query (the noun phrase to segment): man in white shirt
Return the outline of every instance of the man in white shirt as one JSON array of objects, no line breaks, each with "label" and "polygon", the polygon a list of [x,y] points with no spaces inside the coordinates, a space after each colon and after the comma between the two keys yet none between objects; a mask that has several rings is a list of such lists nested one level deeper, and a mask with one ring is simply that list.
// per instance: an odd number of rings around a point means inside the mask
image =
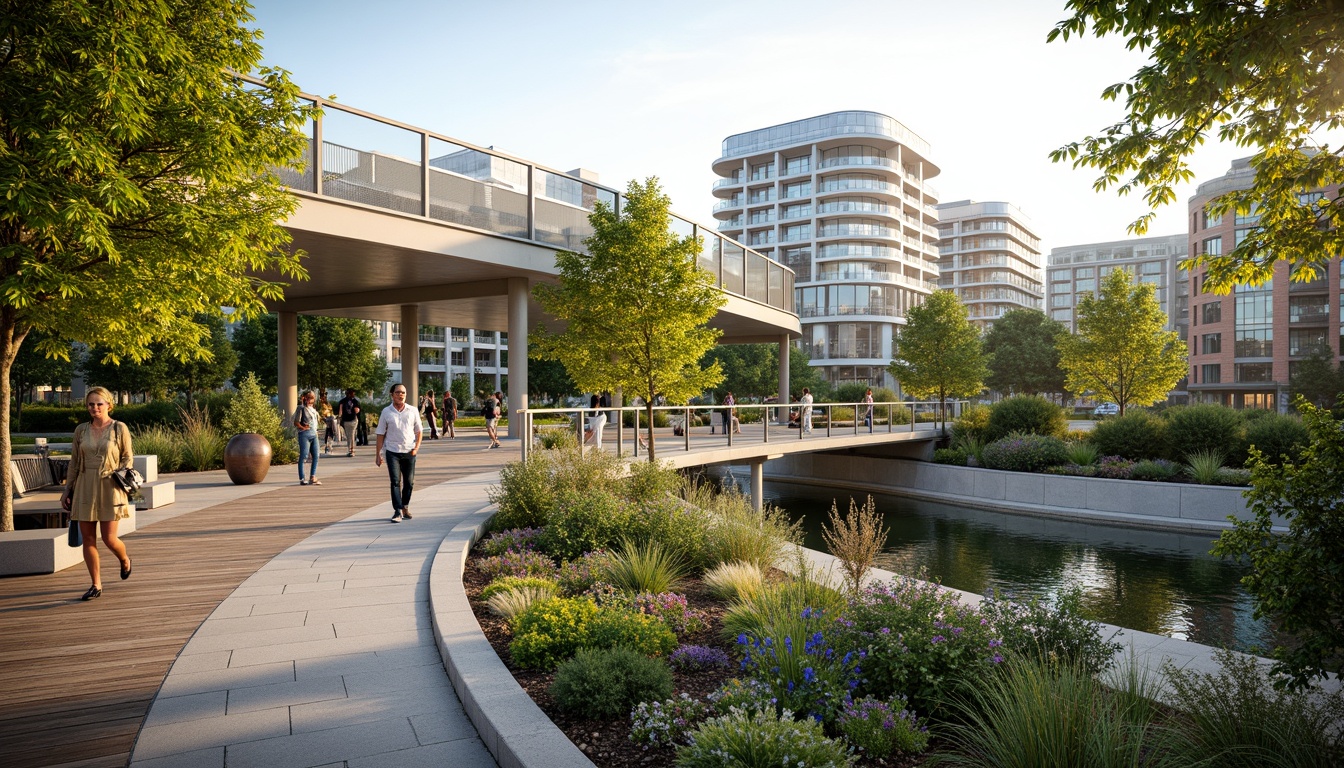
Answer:
[{"label": "man in white shirt", "polygon": [[804,387],[802,391],[802,396],[800,399],[800,419],[802,431],[805,435],[812,432],[812,405],[814,400],[809,388]]},{"label": "man in white shirt", "polygon": [[413,518],[408,507],[414,484],[415,459],[423,437],[420,414],[416,408],[407,406],[406,401],[407,390],[403,384],[397,383],[391,387],[392,403],[381,412],[376,431],[375,464],[380,467],[386,457],[390,479],[392,505],[394,509],[391,522],[396,523]]}]

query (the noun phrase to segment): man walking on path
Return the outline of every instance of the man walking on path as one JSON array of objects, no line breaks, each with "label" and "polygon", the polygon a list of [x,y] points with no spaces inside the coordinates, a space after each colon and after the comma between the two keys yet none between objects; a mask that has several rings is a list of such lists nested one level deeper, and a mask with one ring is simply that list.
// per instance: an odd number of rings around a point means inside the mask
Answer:
[{"label": "man walking on path", "polygon": [[346,396],[337,405],[339,422],[347,443],[347,457],[354,457],[360,410],[359,400],[355,397],[356,389],[350,388],[346,390]]},{"label": "man walking on path", "polygon": [[382,410],[376,430],[376,466],[381,466],[386,457],[390,479],[391,499],[394,511],[390,521],[396,523],[413,518],[408,507],[414,484],[415,459],[423,437],[419,410],[406,405],[407,390],[403,384],[397,383],[391,389],[392,403]]},{"label": "man walking on path", "polygon": [[458,404],[456,399],[450,391],[445,391],[443,403],[444,419],[444,430],[449,439],[455,439],[455,421],[457,416]]},{"label": "man walking on path", "polygon": [[430,426],[430,440],[438,440],[438,434],[436,422],[436,414],[437,408],[435,394],[431,388],[427,393],[424,403],[423,412]]}]

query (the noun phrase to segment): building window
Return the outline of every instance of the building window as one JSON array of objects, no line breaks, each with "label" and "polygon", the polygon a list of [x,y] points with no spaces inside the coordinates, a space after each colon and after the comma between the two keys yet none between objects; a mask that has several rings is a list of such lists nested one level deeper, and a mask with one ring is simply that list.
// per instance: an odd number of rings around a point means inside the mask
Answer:
[{"label": "building window", "polygon": [[1204,334],[1202,337],[1203,354],[1213,354],[1221,352],[1221,333],[1215,333],[1211,334]]},{"label": "building window", "polygon": [[394,347],[390,349],[391,355],[391,363],[401,364],[401,347]]},{"label": "building window", "polygon": [[1053,283],[1051,286],[1051,294],[1072,293],[1072,286],[1068,283]]},{"label": "building window", "polygon": [[1328,346],[1326,342],[1326,328],[1314,328],[1312,329],[1290,329],[1289,334],[1289,355],[1294,356],[1305,356],[1320,352],[1328,352]]},{"label": "building window", "polygon": [[1203,241],[1203,253],[1207,255],[1212,255],[1216,256],[1222,254],[1222,237],[1215,237]]},{"label": "building window", "polygon": [[1095,268],[1089,267],[1085,268],[1077,268],[1074,272],[1074,277],[1079,279],[1086,278],[1092,278],[1095,276],[1094,272]]},{"label": "building window", "polygon": [[421,365],[436,366],[442,366],[444,363],[444,350],[437,348],[421,348],[419,351],[419,360]]},{"label": "building window", "polygon": [[810,240],[812,233],[812,229],[810,224],[801,224],[784,227],[782,241],[787,242]]},{"label": "building window", "polygon": [[756,181],[769,179],[774,177],[774,162],[765,163],[751,166],[751,180]]},{"label": "building window", "polygon": [[494,367],[493,354],[490,350],[476,350],[473,359],[475,368],[489,368]]},{"label": "building window", "polygon": [[1051,280],[1070,280],[1071,278],[1070,270],[1066,269],[1058,269],[1054,270],[1051,270],[1050,275]]},{"label": "building window", "polygon": [[1051,298],[1051,307],[1069,307],[1073,306],[1073,300],[1071,295],[1053,295]]},{"label": "building window", "polygon": [[1290,296],[1289,301],[1290,323],[1314,323],[1325,324],[1328,319],[1328,297],[1322,296]]},{"label": "building window", "polygon": [[1240,357],[1272,357],[1273,351],[1273,330],[1268,328],[1257,328],[1255,329],[1239,329],[1235,331],[1235,356]]},{"label": "building window", "polygon": [[1240,383],[1257,383],[1273,381],[1273,363],[1236,363],[1234,367],[1235,382]]},{"label": "building window", "polygon": [[1095,279],[1080,279],[1076,281],[1075,290],[1079,292],[1088,291],[1095,291]]},{"label": "building window", "polygon": [[1221,301],[1216,301],[1202,305],[1202,322],[1206,324],[1213,323],[1217,323],[1221,321]]},{"label": "building window", "polygon": [[455,367],[466,367],[466,359],[465,350],[457,350],[452,350],[450,358],[451,365]]},{"label": "building window", "polygon": [[786,174],[790,175],[802,173],[806,173],[810,171],[810,155],[800,156],[786,159]]},{"label": "building window", "polygon": [[785,185],[783,195],[785,199],[807,197],[811,195],[811,182],[797,182]]},{"label": "building window", "polygon": [[1221,368],[1220,364],[1207,364],[1201,366],[1200,378],[1202,379],[1202,383],[1209,384],[1221,383]]}]

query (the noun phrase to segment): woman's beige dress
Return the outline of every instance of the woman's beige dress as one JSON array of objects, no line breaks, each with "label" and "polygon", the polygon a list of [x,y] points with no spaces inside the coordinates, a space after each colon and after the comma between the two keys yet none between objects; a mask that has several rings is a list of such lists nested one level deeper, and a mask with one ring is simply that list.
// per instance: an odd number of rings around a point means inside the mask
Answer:
[{"label": "woman's beige dress", "polygon": [[71,519],[83,521],[112,521],[128,518],[131,510],[126,494],[111,478],[111,474],[118,469],[132,467],[133,455],[131,436],[125,424],[114,421],[96,438],[89,423],[81,423],[74,431],[68,481],[73,487]]}]

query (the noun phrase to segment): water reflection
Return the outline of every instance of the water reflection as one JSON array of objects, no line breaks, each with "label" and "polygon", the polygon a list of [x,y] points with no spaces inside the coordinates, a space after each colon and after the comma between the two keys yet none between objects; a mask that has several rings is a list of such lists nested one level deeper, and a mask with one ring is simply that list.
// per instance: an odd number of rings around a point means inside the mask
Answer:
[{"label": "water reflection", "polygon": [[[1085,604],[1094,618],[1109,623],[1215,646],[1227,645],[1242,651],[1265,650],[1274,646],[1274,632],[1263,622],[1252,619],[1253,604],[1238,582],[1245,570],[1208,554],[1212,537],[1005,514],[890,496],[874,496],[891,534],[878,563],[881,568],[912,576],[924,569],[948,586],[985,595],[992,590],[1019,596],[1052,596],[1070,584],[1083,587]],[[848,504],[849,493],[782,483],[766,483],[766,501],[804,518],[807,547],[826,551],[820,532],[834,497],[843,510]]]}]

